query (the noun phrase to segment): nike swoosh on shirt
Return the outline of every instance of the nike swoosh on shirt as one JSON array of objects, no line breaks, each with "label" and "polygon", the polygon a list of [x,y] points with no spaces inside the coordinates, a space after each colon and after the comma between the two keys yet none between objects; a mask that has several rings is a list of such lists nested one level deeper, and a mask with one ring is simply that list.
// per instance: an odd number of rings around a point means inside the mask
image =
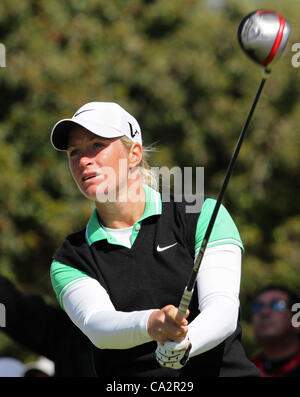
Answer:
[{"label": "nike swoosh on shirt", "polygon": [[176,241],[175,243],[164,247],[160,247],[158,243],[157,247],[157,251],[160,252],[161,252],[170,248],[176,245],[177,243]]}]

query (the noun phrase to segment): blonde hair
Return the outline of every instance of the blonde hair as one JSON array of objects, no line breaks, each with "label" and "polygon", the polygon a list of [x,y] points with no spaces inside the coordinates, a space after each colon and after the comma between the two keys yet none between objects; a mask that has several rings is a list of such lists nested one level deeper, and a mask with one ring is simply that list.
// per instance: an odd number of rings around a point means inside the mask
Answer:
[{"label": "blonde hair", "polygon": [[[158,190],[158,186],[159,186],[156,175],[154,173],[151,169],[148,162],[151,153],[156,151],[156,149],[153,144],[148,146],[143,146],[143,152],[142,159],[139,165],[139,169],[141,174],[142,180],[143,183],[151,187],[156,190]],[[123,136],[120,138],[122,143],[128,151],[129,151],[132,145],[133,145],[133,141],[131,140],[126,136]]]}]

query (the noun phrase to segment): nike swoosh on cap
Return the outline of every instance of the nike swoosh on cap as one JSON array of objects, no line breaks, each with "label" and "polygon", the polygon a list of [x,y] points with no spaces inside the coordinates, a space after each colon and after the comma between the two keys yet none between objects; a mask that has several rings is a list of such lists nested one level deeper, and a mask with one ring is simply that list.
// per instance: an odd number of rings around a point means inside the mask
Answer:
[{"label": "nike swoosh on cap", "polygon": [[95,109],[85,109],[87,110],[83,110],[81,111],[76,113],[73,117],[76,117],[80,114],[84,112],[91,111]]},{"label": "nike swoosh on cap", "polygon": [[157,247],[157,251],[160,252],[161,252],[170,248],[178,244],[177,243],[176,241],[175,243],[164,247],[160,247],[158,243]]}]

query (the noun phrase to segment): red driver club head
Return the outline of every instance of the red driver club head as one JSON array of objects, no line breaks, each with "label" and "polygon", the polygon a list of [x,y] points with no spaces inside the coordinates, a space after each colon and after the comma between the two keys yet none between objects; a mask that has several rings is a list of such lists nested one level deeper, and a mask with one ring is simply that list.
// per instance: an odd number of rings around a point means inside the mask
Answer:
[{"label": "red driver club head", "polygon": [[238,29],[238,39],[241,46],[245,53],[256,62],[265,67],[268,67],[271,63],[279,58],[286,46],[290,32],[290,26],[283,16],[276,12],[265,10],[257,10],[247,15],[241,22]]}]

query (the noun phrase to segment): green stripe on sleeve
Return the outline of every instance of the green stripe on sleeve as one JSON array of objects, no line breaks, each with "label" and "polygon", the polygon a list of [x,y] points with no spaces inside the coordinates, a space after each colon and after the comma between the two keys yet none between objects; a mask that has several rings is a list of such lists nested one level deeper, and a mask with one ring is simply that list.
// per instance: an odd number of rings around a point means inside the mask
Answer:
[{"label": "green stripe on sleeve", "polygon": [[51,265],[50,272],[51,282],[59,303],[63,309],[63,296],[70,286],[79,281],[86,278],[91,278],[87,274],[81,271],[70,266],[64,264],[56,260],[53,260]]},{"label": "green stripe on sleeve", "polygon": [[[242,242],[239,232],[234,222],[226,208],[221,204],[207,245],[207,248],[219,245],[226,244],[234,244],[239,246],[244,253],[244,248]],[[195,250],[197,254],[201,245],[208,225],[215,205],[217,200],[210,199],[206,199],[203,205],[202,210],[198,219],[195,238]]]}]

